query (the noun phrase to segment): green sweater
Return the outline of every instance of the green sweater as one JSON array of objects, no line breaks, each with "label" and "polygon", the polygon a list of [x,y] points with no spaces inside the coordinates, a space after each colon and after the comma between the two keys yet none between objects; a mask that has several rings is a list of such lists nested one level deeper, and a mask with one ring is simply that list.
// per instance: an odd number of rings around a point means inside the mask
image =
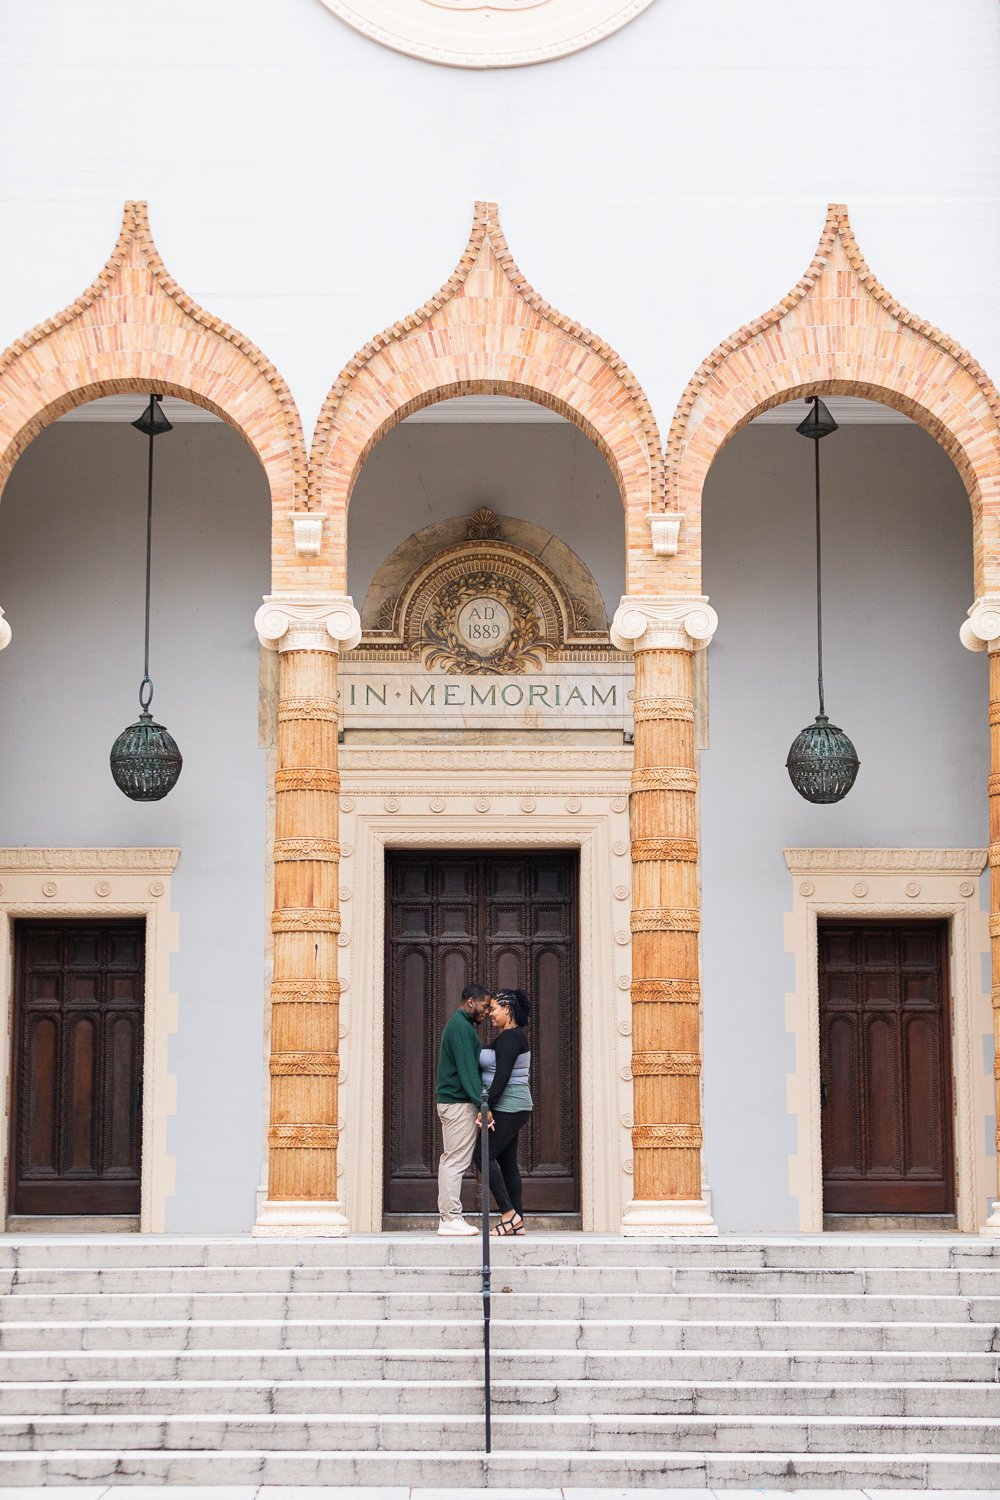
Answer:
[{"label": "green sweater", "polygon": [[435,1097],[438,1103],[472,1103],[478,1106],[481,1100],[482,1082],[479,1067],[480,1039],[474,1023],[467,1011],[458,1010],[450,1017],[442,1033],[436,1081]]}]

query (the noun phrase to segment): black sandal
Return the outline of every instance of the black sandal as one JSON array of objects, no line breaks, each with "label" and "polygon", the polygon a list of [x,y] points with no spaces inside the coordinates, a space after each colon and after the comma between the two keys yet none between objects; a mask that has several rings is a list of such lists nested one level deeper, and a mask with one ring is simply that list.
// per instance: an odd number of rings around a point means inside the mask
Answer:
[{"label": "black sandal", "polygon": [[492,1232],[495,1237],[505,1237],[523,1232],[523,1218],[515,1212],[510,1220],[500,1219],[494,1227]]}]

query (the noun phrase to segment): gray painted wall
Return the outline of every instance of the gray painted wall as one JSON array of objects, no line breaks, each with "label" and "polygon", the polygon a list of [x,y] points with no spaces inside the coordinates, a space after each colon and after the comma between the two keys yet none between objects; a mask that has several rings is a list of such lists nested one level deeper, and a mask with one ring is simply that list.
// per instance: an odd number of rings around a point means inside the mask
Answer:
[{"label": "gray painted wall", "polygon": [[[972,597],[970,512],[963,488],[944,453],[915,427],[847,427],[824,443],[828,708],[855,739],[863,764],[856,788],[840,807],[812,808],[795,796],[783,767],[790,740],[815,712],[811,449],[788,428],[756,427],[738,436],[713,466],[705,499],[705,585],[722,618],[710,655],[711,745],[703,755],[705,1052],[708,1173],[719,1223],[727,1229],[795,1228],[798,1208],[787,1189],[787,1158],[796,1145],[784,1098],[792,1054],[783,1011],[791,977],[781,924],[792,890],[781,852],[786,845],[978,845],[986,842],[986,660],[962,649],[957,630]],[[27,450],[0,505],[0,598],[16,634],[0,660],[0,842],[19,844],[177,844],[183,850],[174,885],[182,942],[171,976],[180,998],[180,1028],[169,1054],[180,1092],[168,1142],[177,1159],[177,1193],[167,1219],[172,1231],[246,1230],[252,1222],[261,1144],[265,766],[257,741],[258,657],[251,616],[269,580],[267,483],[248,449],[225,426],[182,426],[159,442],[152,661],[157,707],[187,759],[177,789],[160,805],[131,805],[112,784],[106,760],[113,737],[134,717],[141,666],[144,443],[128,428],[76,425],[49,429]],[[623,521],[617,490],[598,452],[572,426],[415,426],[396,429],[369,458],[351,509],[351,588],[360,600],[379,561],[415,528],[486,503],[560,534],[592,567],[611,611],[623,589]]]},{"label": "gray painted wall", "polygon": [[175,1232],[249,1228],[260,1170],[263,1024],[265,761],[257,742],[258,646],[251,619],[269,580],[269,498],[263,471],[241,439],[224,425],[183,425],[157,441],[151,670],[156,689],[154,710],[176,737],[186,761],[176,789],[160,804],[133,804],[116,789],[107,760],[115,736],[136,717],[142,658],[146,440],[129,428],[94,424],[46,429],[21,458],[0,504],[0,598],[15,635],[0,657],[0,843],[47,846],[176,845],[182,850],[173,885],[182,948],[172,961],[172,986],[179,996],[179,1030],[170,1043],[170,1065],[178,1080],[177,1114],[169,1126],[168,1147],[176,1156],[177,1194],[168,1207],[167,1227]]},{"label": "gray painted wall", "polygon": [[624,515],[619,489],[602,455],[586,436],[568,421],[536,424],[400,424],[378,444],[366,462],[356,484],[349,514],[349,588],[359,609],[376,570],[392,549],[414,532],[438,520],[468,514],[485,504],[498,513],[528,520],[557,535],[576,551],[593,572],[611,618],[625,588]]},{"label": "gray painted wall", "polygon": [[988,765],[986,657],[963,649],[957,631],[973,598],[971,512],[963,486],[945,453],[919,427],[847,426],[823,441],[825,673],[829,716],[853,738],[862,764],[854,790],[836,806],[814,807],[795,794],[784,766],[791,740],[815,715],[815,622],[812,445],[785,427],[750,427],[722,451],[709,476],[704,505],[704,585],[721,617],[710,653],[710,747],[702,756],[703,902],[707,1172],[720,1225],[750,1230],[798,1227],[798,1204],[788,1193],[787,1158],[796,1148],[794,1120],[786,1113],[786,1077],[795,1062],[785,1026],[785,993],[792,988],[791,958],[784,953],[783,915],[791,906],[791,879],[781,854],[784,846],[986,846],[986,780]]}]

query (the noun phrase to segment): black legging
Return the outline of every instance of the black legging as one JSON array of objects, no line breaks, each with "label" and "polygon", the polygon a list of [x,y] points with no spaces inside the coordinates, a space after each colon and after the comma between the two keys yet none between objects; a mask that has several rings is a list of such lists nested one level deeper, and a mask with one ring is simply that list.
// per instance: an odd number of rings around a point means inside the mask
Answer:
[{"label": "black legging", "polygon": [[[494,1200],[502,1214],[514,1209],[518,1215],[523,1215],[522,1182],[517,1159],[518,1134],[530,1117],[531,1111],[516,1111],[512,1112],[494,1111],[494,1128],[489,1134],[489,1181]],[[477,1135],[472,1162],[477,1172],[481,1172],[482,1158],[481,1132]]]}]

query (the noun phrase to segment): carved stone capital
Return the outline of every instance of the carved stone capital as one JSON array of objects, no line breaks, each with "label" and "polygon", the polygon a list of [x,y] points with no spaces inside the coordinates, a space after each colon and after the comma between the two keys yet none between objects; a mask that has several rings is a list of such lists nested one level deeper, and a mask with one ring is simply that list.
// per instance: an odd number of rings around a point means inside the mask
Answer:
[{"label": "carved stone capital", "polygon": [[10,626],[4,617],[4,611],[0,607],[0,651],[8,646],[12,638],[12,631]]},{"label": "carved stone capital", "polygon": [[967,620],[960,626],[960,638],[964,646],[971,651],[995,650],[1000,649],[1000,594],[992,594],[979,597],[969,610]]},{"label": "carved stone capital", "polygon": [[267,649],[281,652],[303,650],[336,652],[353,649],[361,641],[362,629],[360,617],[350,597],[340,595],[318,596],[314,595],[281,594],[267,596],[255,615],[254,624],[262,645]]},{"label": "carved stone capital", "polygon": [[620,650],[677,649],[692,651],[706,649],[718,627],[718,616],[705,597],[689,593],[663,596],[624,596],[612,622],[610,633],[613,644]]}]

